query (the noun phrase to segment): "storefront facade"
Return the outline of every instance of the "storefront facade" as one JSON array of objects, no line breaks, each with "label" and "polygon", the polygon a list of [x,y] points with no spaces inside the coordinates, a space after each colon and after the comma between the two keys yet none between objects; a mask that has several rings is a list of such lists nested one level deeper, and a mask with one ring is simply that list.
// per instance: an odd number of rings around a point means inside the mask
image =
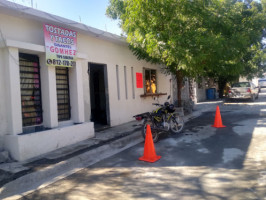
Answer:
[{"label": "storefront facade", "polygon": [[[14,160],[25,160],[89,138],[94,137],[94,126],[99,125],[116,126],[133,120],[133,115],[154,109],[152,105],[154,96],[158,96],[161,103],[165,101],[167,97],[171,92],[171,84],[170,77],[164,75],[160,70],[160,66],[137,60],[129,49],[124,39],[118,36],[92,28],[66,19],[2,0],[0,1],[0,89],[2,96],[0,100],[0,150],[7,150]],[[47,60],[47,54],[44,36],[44,24],[51,24],[55,26],[75,31],[77,35],[75,65],[68,67],[50,66]]]}]

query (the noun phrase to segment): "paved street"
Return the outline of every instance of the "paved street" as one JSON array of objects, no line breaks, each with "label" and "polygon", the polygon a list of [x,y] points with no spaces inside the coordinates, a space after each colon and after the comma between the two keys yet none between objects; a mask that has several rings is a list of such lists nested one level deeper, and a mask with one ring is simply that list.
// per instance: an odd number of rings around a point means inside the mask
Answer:
[{"label": "paved street", "polygon": [[30,199],[47,199],[82,200],[88,199],[92,200],[117,199],[121,200],[136,199],[148,199],[157,200],[161,199],[200,200],[244,200],[251,199],[266,200],[266,89],[263,89],[258,100],[253,103],[247,101],[237,102],[227,102],[219,106],[220,108],[223,124],[227,127],[218,129],[210,126],[214,123],[215,111],[215,105],[209,104],[213,107],[213,111],[203,113],[200,117],[194,119],[188,122],[185,129],[182,134],[162,138],[155,146],[157,154],[163,156],[160,160],[154,163],[149,163],[137,160],[143,153],[144,144],[142,143],[80,171],[70,176],[32,193],[22,198],[23,200]]}]

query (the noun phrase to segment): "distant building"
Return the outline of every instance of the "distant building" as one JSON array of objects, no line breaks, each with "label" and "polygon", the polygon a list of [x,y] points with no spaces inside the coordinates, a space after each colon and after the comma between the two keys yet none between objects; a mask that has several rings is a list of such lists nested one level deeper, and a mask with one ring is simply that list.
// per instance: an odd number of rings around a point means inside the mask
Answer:
[{"label": "distant building", "polygon": [[254,78],[251,80],[249,80],[245,77],[240,77],[239,80],[239,82],[251,81],[253,83],[257,86],[259,85],[259,78]]}]

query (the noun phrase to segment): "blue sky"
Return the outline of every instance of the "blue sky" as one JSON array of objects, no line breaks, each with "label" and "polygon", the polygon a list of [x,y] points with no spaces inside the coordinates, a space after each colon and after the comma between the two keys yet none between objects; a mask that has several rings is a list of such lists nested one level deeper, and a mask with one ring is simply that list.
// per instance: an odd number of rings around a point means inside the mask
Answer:
[{"label": "blue sky", "polygon": [[113,33],[119,35],[121,34],[121,30],[118,25],[118,21],[115,21],[105,16],[105,12],[108,5],[109,0],[52,0],[8,0],[25,6],[31,7],[33,1],[33,8],[47,12],[56,15],[82,23],[95,28]]}]

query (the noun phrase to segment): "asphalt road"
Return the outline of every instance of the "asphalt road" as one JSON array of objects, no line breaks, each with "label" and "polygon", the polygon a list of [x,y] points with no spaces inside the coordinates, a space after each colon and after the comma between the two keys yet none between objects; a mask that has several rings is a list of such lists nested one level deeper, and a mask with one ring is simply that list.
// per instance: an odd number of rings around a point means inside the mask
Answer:
[{"label": "asphalt road", "polygon": [[227,127],[218,129],[210,126],[214,123],[215,111],[215,106],[213,106],[213,111],[205,112],[199,117],[188,122],[185,129],[182,134],[169,137],[163,137],[159,142],[155,144],[156,154],[162,156],[160,160],[154,163],[139,161],[138,158],[142,156],[144,144],[142,143],[114,156],[104,160],[92,166],[41,189],[29,194],[21,199],[32,199],[36,200],[40,199],[44,200],[49,199],[79,200],[88,199],[92,200],[115,199],[123,200],[136,199],[145,199],[157,200],[161,199],[186,200],[247,200],[251,199],[266,200],[266,89],[263,89],[258,100],[253,103],[247,101],[229,102],[220,105],[220,108],[223,124]]}]

